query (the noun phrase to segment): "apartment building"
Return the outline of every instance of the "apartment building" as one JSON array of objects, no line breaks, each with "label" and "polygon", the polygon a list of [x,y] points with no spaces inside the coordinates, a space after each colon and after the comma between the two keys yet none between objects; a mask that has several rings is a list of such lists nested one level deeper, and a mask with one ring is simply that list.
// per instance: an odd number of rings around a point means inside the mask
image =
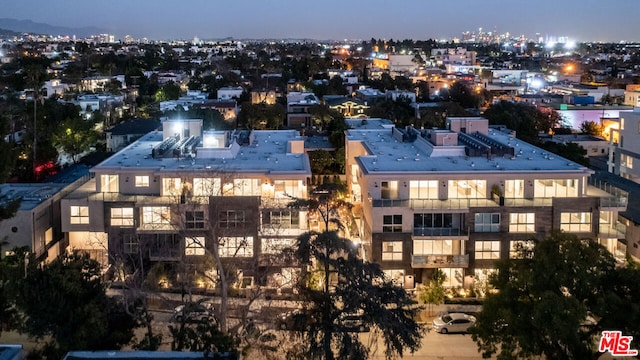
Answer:
[{"label": "apartment building", "polygon": [[609,158],[608,167],[610,172],[635,182],[640,183],[640,108],[636,108],[631,112],[620,113],[620,120],[618,125],[618,129],[611,128]]},{"label": "apartment building", "polygon": [[304,141],[296,131],[203,131],[201,119],[165,120],[161,131],[150,132],[92,169],[92,179],[61,201],[62,229],[71,248],[85,250],[104,264],[133,263],[139,259],[151,264],[161,262],[175,267],[203,265],[211,254],[216,254],[226,263],[233,264],[250,284],[259,272],[262,283],[282,285],[294,275],[295,267],[276,258],[282,248],[293,244],[297,236],[307,230],[307,212],[287,208],[291,196],[301,198],[307,195],[307,180],[311,175],[308,157],[304,152]]},{"label": "apartment building", "polygon": [[346,157],[347,181],[355,207],[361,216],[360,233],[364,255],[368,260],[379,263],[388,274],[407,287],[412,287],[414,282],[427,282],[436,268],[448,275],[445,285],[453,287],[468,286],[492,273],[495,260],[515,256],[518,244],[528,245],[531,238],[543,238],[553,230],[562,230],[598,240],[618,257],[625,255],[624,232],[618,220],[618,213],[626,208],[626,197],[614,195],[588,184],[588,179],[593,171],[515,138],[512,133],[489,127],[487,119],[475,118],[447,118],[447,129],[398,129],[388,122],[372,119],[350,122],[351,129],[346,131]]}]

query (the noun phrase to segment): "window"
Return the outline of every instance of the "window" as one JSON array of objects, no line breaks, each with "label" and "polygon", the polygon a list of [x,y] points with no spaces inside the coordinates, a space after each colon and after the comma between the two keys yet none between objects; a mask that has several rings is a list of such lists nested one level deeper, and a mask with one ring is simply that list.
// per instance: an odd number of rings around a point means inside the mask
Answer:
[{"label": "window", "polygon": [[163,191],[163,195],[166,196],[171,195],[175,196],[177,195],[181,195],[182,191],[182,183],[180,178],[163,178],[162,181]]},{"label": "window", "polygon": [[633,157],[625,154],[621,154],[620,161],[621,159],[621,163],[620,165],[629,169],[633,169]]},{"label": "window", "polygon": [[304,193],[303,190],[304,186],[301,180],[274,180],[274,194],[275,198],[284,199],[289,199],[289,197],[302,198]]},{"label": "window", "polygon": [[486,180],[448,180],[448,198],[452,199],[459,198],[486,198],[487,194],[486,189]]},{"label": "window", "polygon": [[433,233],[432,229],[449,229],[453,228],[453,214],[449,213],[439,213],[433,214],[429,213],[423,214],[417,213],[419,214],[414,214],[414,234],[418,235],[422,233],[426,234]]},{"label": "window", "polygon": [[505,198],[523,198],[524,196],[524,180],[505,180]]},{"label": "window", "polygon": [[570,197],[578,197],[578,181],[575,179],[536,179],[534,187],[534,196],[537,198]]},{"label": "window", "polygon": [[383,232],[402,232],[402,215],[384,215],[383,218]]},{"label": "window", "polygon": [[384,199],[398,199],[398,181],[382,181],[381,184],[381,198]]},{"label": "window", "polygon": [[89,207],[87,206],[71,206],[70,209],[70,223],[73,224],[89,224]]},{"label": "window", "polygon": [[118,226],[129,227],[134,226],[134,221],[133,208],[111,208],[111,226]]},{"label": "window", "polygon": [[119,180],[118,175],[101,175],[100,178],[101,188],[101,192],[114,193],[120,192],[119,191],[119,183],[118,185]]},{"label": "window", "polygon": [[135,176],[135,186],[138,187],[149,187],[149,176]]},{"label": "window", "polygon": [[474,232],[500,232],[500,213],[475,213],[475,223]]},{"label": "window", "polygon": [[234,195],[241,196],[261,196],[261,188],[259,184],[259,179],[234,179],[233,187],[233,191]]},{"label": "window", "polygon": [[193,178],[193,196],[217,196],[221,195],[220,192],[220,178]]},{"label": "window", "polygon": [[460,240],[413,240],[413,255],[454,255],[461,254]]},{"label": "window", "polygon": [[531,233],[535,232],[535,213],[512,213],[510,214],[509,232],[524,232]]},{"label": "window", "polygon": [[591,232],[591,212],[561,212],[561,230],[569,232]]},{"label": "window", "polygon": [[220,212],[219,220],[219,224],[220,228],[235,228],[244,227],[245,223],[245,212],[242,210],[227,210]]},{"label": "window", "polygon": [[422,180],[418,181],[410,181],[410,199],[438,199],[438,181],[434,180]]},{"label": "window", "polygon": [[500,258],[500,241],[475,241],[475,259],[482,259],[495,260]]},{"label": "window", "polygon": [[124,249],[124,253],[127,254],[138,254],[139,244],[137,236],[133,235],[124,235],[123,241]]},{"label": "window", "polygon": [[443,285],[445,287],[462,287],[463,283],[463,268],[438,268],[446,275]]},{"label": "window", "polygon": [[220,239],[219,253],[221,257],[253,257],[253,237],[225,237]]},{"label": "window", "polygon": [[298,211],[291,211],[285,210],[283,211],[277,210],[273,211],[264,212],[263,223],[276,229],[300,229],[300,215]]},{"label": "window", "polygon": [[185,240],[185,256],[196,256],[205,255],[205,237],[186,237]]},{"label": "window", "polygon": [[142,220],[143,224],[148,225],[166,225],[170,224],[170,210],[168,206],[160,206],[156,207],[143,207],[143,213]]},{"label": "window", "polygon": [[382,261],[401,261],[403,256],[402,241],[384,241],[382,244]]},{"label": "window", "polygon": [[185,211],[185,224],[186,229],[205,229],[205,220],[204,211]]},{"label": "window", "polygon": [[261,238],[261,252],[264,254],[282,254],[284,249],[291,248],[295,245],[297,240],[294,238]]},{"label": "window", "polygon": [[534,242],[530,240],[514,240],[510,242],[510,248],[509,257],[512,259],[520,259],[525,257],[531,257],[534,246]]}]

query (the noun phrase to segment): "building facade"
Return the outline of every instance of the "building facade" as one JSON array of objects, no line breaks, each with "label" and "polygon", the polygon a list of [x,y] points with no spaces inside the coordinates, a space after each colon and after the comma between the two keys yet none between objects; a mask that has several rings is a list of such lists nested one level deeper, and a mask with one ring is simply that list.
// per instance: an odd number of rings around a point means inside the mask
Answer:
[{"label": "building facade", "polygon": [[524,142],[507,133],[489,127],[486,118],[447,118],[448,129],[417,130],[413,128],[399,129],[382,121],[377,129],[372,118],[360,127],[354,122],[346,133],[346,157],[347,180],[354,204],[361,215],[360,234],[364,256],[369,260],[380,264],[388,275],[410,288],[414,282],[427,282],[437,268],[447,275],[446,287],[469,287],[475,281],[481,281],[492,272],[495,260],[514,256],[519,245],[528,246],[532,238],[542,239],[552,231],[559,230],[574,233],[581,237],[596,239],[617,256],[623,257],[626,251],[617,213],[625,208],[627,200],[588,185],[591,170]]}]

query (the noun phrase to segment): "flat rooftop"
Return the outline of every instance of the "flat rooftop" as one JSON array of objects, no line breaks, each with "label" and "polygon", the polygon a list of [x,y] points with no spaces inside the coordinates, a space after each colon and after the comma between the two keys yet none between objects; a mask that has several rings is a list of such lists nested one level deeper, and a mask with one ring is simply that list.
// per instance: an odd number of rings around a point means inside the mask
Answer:
[{"label": "flat rooftop", "polygon": [[491,128],[486,138],[491,142],[513,148],[513,155],[495,156],[466,156],[465,147],[460,140],[460,135],[457,144],[442,146],[437,146],[420,136],[413,141],[403,141],[392,135],[392,129],[352,129],[347,131],[348,141],[361,141],[369,155],[360,156],[357,160],[364,170],[370,174],[392,172],[410,173],[415,172],[435,172],[458,173],[489,172],[503,171],[516,172],[574,172],[588,174],[592,171],[581,165],[539,148],[500,131]]},{"label": "flat rooftop", "polygon": [[19,211],[30,211],[40,204],[54,196],[70,184],[64,183],[7,183],[3,184],[0,184],[0,194],[7,196],[8,201],[17,198],[22,198],[20,205]]},{"label": "flat rooftop", "polygon": [[[254,136],[251,143],[241,146],[234,142],[229,147],[217,148],[197,148],[195,157],[178,156],[174,157],[164,157],[152,156],[152,149],[163,142],[163,134],[159,131],[150,132],[93,168],[91,172],[122,171],[141,169],[172,172],[181,171],[193,171],[213,169],[228,172],[261,173],[311,173],[308,157],[302,153],[290,153],[289,141],[304,141],[296,130],[278,130],[268,131],[253,131]],[[203,154],[208,150],[212,150],[217,153],[213,156],[198,156],[197,151]]]}]

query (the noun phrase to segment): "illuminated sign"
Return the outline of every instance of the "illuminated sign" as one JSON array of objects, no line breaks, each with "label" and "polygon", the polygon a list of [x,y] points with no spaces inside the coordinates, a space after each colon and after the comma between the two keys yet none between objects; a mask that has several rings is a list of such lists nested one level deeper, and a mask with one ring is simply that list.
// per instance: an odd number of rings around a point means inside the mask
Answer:
[{"label": "illuminated sign", "polygon": [[612,355],[617,356],[638,356],[638,350],[631,349],[631,342],[634,338],[631,336],[622,336],[622,331],[603,331],[599,344],[599,352],[609,351]]}]

